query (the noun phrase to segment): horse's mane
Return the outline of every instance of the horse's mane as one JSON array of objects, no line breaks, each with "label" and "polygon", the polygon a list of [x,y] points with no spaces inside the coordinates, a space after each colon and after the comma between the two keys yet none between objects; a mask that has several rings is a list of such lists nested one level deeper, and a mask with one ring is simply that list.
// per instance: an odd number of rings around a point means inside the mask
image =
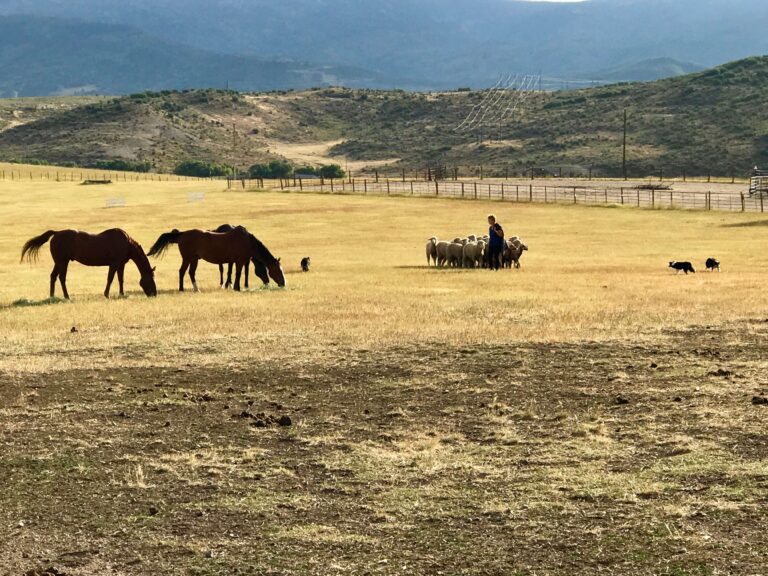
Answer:
[{"label": "horse's mane", "polygon": [[249,238],[253,249],[268,263],[272,263],[277,260],[262,242],[255,237],[254,235],[249,233]]}]

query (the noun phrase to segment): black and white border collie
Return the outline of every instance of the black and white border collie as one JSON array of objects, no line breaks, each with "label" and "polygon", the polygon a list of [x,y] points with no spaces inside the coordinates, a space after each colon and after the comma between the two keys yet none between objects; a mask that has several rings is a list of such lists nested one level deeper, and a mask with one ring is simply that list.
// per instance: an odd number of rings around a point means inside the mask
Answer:
[{"label": "black and white border collie", "polygon": [[689,272],[696,273],[691,263],[686,261],[685,262],[669,261],[669,267],[675,269],[678,274],[682,271],[687,275]]}]

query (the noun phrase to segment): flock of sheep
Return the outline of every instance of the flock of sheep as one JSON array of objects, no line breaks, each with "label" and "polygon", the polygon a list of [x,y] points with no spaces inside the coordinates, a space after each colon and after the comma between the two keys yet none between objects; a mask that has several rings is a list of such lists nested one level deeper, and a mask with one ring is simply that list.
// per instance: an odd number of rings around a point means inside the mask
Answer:
[{"label": "flock of sheep", "polygon": [[[426,245],[426,254],[428,265],[433,263],[437,267],[450,266],[448,267],[468,268],[487,267],[486,250],[489,240],[489,235],[482,236],[470,235],[466,237],[458,237],[450,241],[441,241],[434,237],[430,238]],[[520,268],[520,259],[522,255],[528,248],[519,237],[513,236],[505,241],[505,247],[501,259],[501,265],[506,268]]]}]

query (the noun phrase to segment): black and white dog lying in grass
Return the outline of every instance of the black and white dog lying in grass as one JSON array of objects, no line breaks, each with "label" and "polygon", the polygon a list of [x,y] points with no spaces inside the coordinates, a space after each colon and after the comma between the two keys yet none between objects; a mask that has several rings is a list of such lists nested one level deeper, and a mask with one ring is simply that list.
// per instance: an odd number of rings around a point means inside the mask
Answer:
[{"label": "black and white dog lying in grass", "polygon": [[713,258],[708,258],[705,263],[706,269],[711,272],[716,271],[720,272],[720,262],[717,260]]},{"label": "black and white dog lying in grass", "polygon": [[686,275],[690,272],[695,274],[695,270],[690,262],[683,262],[671,261],[669,263],[669,267],[677,270],[678,275],[680,271],[684,271]]}]

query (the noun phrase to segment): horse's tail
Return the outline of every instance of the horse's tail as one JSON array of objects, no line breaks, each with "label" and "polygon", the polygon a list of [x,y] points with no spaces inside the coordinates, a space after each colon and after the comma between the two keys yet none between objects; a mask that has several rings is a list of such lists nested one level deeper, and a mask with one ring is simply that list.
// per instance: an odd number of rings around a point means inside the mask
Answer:
[{"label": "horse's tail", "polygon": [[56,234],[56,231],[50,230],[42,234],[27,241],[22,248],[21,261],[26,257],[29,262],[32,262],[37,260],[40,248],[47,243],[52,236]]},{"label": "horse's tail", "polygon": [[148,256],[162,256],[170,244],[178,243],[179,238],[183,233],[176,229],[175,229],[170,232],[161,234],[148,253]]}]

